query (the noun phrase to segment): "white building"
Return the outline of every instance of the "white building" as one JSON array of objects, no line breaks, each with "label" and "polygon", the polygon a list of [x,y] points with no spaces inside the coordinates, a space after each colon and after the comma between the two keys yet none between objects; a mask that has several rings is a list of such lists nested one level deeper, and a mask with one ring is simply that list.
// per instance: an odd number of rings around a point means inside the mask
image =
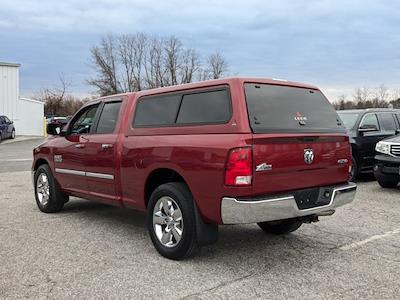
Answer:
[{"label": "white building", "polygon": [[19,93],[19,70],[20,64],[0,62],[0,115],[6,115],[10,120],[14,121],[17,135],[27,135],[40,136],[44,135],[44,103],[39,101],[25,98],[20,98]]}]

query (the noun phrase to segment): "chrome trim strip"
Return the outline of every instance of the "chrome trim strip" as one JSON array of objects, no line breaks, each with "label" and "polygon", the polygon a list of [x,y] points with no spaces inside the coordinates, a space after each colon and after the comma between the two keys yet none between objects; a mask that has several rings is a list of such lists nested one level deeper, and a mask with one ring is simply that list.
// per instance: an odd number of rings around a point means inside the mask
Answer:
[{"label": "chrome trim strip", "polygon": [[114,176],[110,174],[96,173],[90,172],[86,172],[86,176],[91,177],[104,179],[108,179],[113,180],[114,178]]},{"label": "chrome trim strip", "polygon": [[55,171],[58,173],[65,174],[73,175],[84,176],[87,174],[83,171],[74,170],[70,169],[56,168],[55,167]]},{"label": "chrome trim strip", "polygon": [[344,205],[353,201],[356,193],[356,184],[349,182],[351,183],[333,188],[330,203],[326,205],[302,210],[299,209],[293,195],[284,196],[284,197],[271,198],[255,201],[238,200],[230,197],[224,197],[221,202],[221,216],[223,224],[243,224],[286,219],[310,215],[324,214],[324,212],[335,209],[337,207]]},{"label": "chrome trim strip", "polygon": [[76,170],[59,168],[55,168],[55,171],[58,173],[72,175],[84,176],[96,178],[107,179],[113,180],[114,179],[114,175],[110,174],[99,173],[89,172],[80,171]]}]

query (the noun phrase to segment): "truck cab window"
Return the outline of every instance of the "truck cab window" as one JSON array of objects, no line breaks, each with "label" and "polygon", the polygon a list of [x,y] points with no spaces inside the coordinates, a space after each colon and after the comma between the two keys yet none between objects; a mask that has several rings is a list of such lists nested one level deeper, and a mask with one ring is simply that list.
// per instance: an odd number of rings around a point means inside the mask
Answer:
[{"label": "truck cab window", "polygon": [[87,134],[90,132],[99,104],[95,104],[97,105],[90,106],[82,110],[82,111],[77,118],[73,121],[72,122],[71,127],[71,131],[70,133],[74,135],[83,134]]}]

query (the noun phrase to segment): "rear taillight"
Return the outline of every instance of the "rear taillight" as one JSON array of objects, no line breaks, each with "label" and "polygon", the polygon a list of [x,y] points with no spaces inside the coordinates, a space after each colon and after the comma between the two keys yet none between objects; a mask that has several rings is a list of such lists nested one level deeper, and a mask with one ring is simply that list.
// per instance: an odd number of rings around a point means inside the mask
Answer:
[{"label": "rear taillight", "polygon": [[235,148],[230,150],[228,156],[225,169],[225,185],[236,186],[246,186],[251,185],[252,181],[252,148],[248,147],[243,148]]}]

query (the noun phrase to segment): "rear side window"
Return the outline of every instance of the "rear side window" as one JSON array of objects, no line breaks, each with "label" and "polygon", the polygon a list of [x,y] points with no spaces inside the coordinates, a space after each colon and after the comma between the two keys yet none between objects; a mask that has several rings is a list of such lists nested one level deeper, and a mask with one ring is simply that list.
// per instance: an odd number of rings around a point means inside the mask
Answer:
[{"label": "rear side window", "polygon": [[100,134],[104,134],[111,133],[114,131],[116,123],[117,123],[121,104],[121,102],[106,102],[101,113],[97,127],[96,132],[96,133]]},{"label": "rear side window", "polygon": [[227,89],[216,90],[193,93],[155,96],[147,97],[138,101],[133,123],[133,127],[177,126],[200,124],[214,124],[223,123],[229,121],[231,114],[231,107],[229,94]]},{"label": "rear side window", "polygon": [[139,100],[137,106],[134,121],[134,127],[138,127],[167,125],[171,125],[175,123],[176,117],[179,107],[181,99],[181,95],[168,95],[166,96],[158,96],[150,97]]},{"label": "rear side window", "polygon": [[213,123],[220,123],[227,122],[230,118],[231,113],[229,96],[226,90],[220,90],[218,91],[211,91],[184,95],[182,101],[177,120],[178,124]]},{"label": "rear side window", "polygon": [[396,126],[395,120],[393,114],[391,113],[381,113],[380,115],[379,113],[382,123],[382,127],[387,131],[395,131],[397,127]]},{"label": "rear side window", "polygon": [[254,133],[283,132],[346,132],[339,117],[333,107],[320,91],[304,88],[263,84],[248,83],[244,85],[246,99],[250,124]]}]

